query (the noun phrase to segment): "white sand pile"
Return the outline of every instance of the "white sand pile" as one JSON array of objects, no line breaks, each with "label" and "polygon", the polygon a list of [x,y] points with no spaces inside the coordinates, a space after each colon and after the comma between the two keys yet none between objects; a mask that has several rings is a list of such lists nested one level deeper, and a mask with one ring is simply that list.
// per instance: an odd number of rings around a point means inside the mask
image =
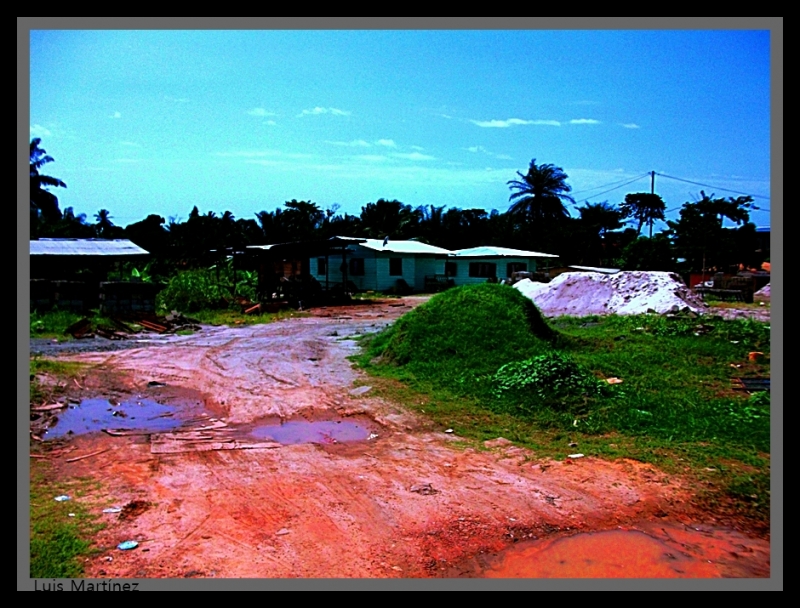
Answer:
[{"label": "white sand pile", "polygon": [[767,283],[766,285],[754,293],[754,298],[763,299],[770,299],[770,283]]},{"label": "white sand pile", "polygon": [[513,285],[525,295],[531,298],[543,314],[551,317],[563,315],[581,316],[611,314],[632,315],[654,311],[660,314],[687,309],[697,313],[705,312],[706,304],[685,285],[677,273],[630,271],[611,275],[592,272],[564,272],[548,283],[538,283],[525,279]]}]

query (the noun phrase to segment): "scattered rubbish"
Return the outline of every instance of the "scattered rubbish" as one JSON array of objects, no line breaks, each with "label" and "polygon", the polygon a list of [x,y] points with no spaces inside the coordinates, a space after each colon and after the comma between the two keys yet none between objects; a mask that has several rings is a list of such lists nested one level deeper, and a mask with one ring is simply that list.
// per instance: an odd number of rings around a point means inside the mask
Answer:
[{"label": "scattered rubbish", "polygon": [[290,530],[285,528],[282,528],[276,532],[276,535],[280,536],[289,534],[290,532]]},{"label": "scattered rubbish", "polygon": [[373,388],[370,386],[362,386],[354,389],[350,391],[350,395],[357,396],[362,395],[370,391]]},{"label": "scattered rubbish", "polygon": [[410,487],[409,491],[423,495],[430,495],[439,494],[438,490],[434,489],[430,483],[426,483],[422,484],[417,484]]},{"label": "scattered rubbish", "polygon": [[572,454],[568,455],[568,458],[573,459],[583,458],[584,456],[584,454],[580,453],[575,453],[577,454]]},{"label": "scattered rubbish", "polygon": [[166,384],[158,381],[150,381],[147,386],[150,388],[161,387],[166,386]]},{"label": "scattered rubbish", "polygon": [[77,515],[74,513],[68,513],[68,516],[70,517],[74,517]]},{"label": "scattered rubbish", "polygon": [[84,318],[66,328],[65,332],[71,335],[76,339],[92,337],[91,327],[91,323],[88,318]]},{"label": "scattered rubbish", "polygon": [[606,381],[607,383],[612,385],[619,384],[623,382],[622,380],[616,377],[610,377],[612,378],[607,378]]},{"label": "scattered rubbish", "polygon": [[368,440],[372,440],[378,438],[379,435],[375,433],[371,433],[368,438]]},{"label": "scattered rubbish", "polygon": [[61,502],[70,500],[70,497],[66,495],[59,495],[54,498],[55,501]]},{"label": "scattered rubbish", "polygon": [[122,509],[118,507],[110,507],[112,508],[107,508],[103,509],[102,513],[118,513],[122,511]]},{"label": "scattered rubbish", "polygon": [[577,447],[578,445],[578,444],[574,442],[570,442],[568,445],[568,447]]},{"label": "scattered rubbish", "polygon": [[404,570],[398,566],[392,566],[392,569],[396,571],[402,572]]},{"label": "scattered rubbish", "polygon": [[261,312],[261,305],[259,304],[254,304],[256,305],[250,307],[245,310],[244,309],[244,314],[256,314]]},{"label": "scattered rubbish", "polygon": [[128,550],[135,549],[140,544],[136,541],[133,540],[123,541],[116,547],[120,550]]},{"label": "scattered rubbish", "polygon": [[735,390],[745,390],[749,392],[764,391],[770,391],[770,378],[758,377],[740,377],[740,378],[731,378],[732,388]]},{"label": "scattered rubbish", "polygon": [[454,432],[455,431],[451,428],[447,429],[443,432],[450,434]]},{"label": "scattered rubbish", "polygon": [[39,412],[60,409],[67,407],[67,403],[56,403],[54,404],[44,405],[31,408],[31,411]]},{"label": "scattered rubbish", "polygon": [[730,342],[733,344],[737,344],[740,342],[737,340],[731,340]]},{"label": "scattered rubbish", "polygon": [[576,427],[578,426],[578,421],[576,418],[573,422],[573,426]]},{"label": "scattered rubbish", "polygon": [[748,357],[748,358],[751,362],[755,362],[760,360],[764,355],[764,353],[763,352],[753,351],[754,352],[749,352]]},{"label": "scattered rubbish", "polygon": [[734,363],[730,364],[730,367],[735,368],[737,369],[742,367],[741,364],[732,364]]}]

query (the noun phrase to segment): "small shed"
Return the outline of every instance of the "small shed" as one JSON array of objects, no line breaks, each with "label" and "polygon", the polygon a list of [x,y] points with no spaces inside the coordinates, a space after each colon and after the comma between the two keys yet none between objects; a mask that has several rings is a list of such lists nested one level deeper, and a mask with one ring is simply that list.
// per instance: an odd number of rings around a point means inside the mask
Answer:
[{"label": "small shed", "polygon": [[552,254],[493,246],[482,246],[472,248],[457,250],[450,255],[447,262],[446,275],[458,286],[485,282],[489,280],[499,280],[510,279],[514,273],[525,272],[536,273],[539,269],[539,264],[543,263],[546,267],[559,256]]},{"label": "small shed", "polygon": [[127,239],[99,239],[43,238],[30,241],[30,271],[31,287],[30,302],[31,310],[45,310],[56,306],[61,309],[79,312],[96,308],[103,309],[106,300],[111,310],[105,312],[120,312],[133,309],[140,310],[154,309],[155,294],[160,286],[143,283],[128,284],[105,282],[109,272],[122,261],[143,259],[150,254]]}]

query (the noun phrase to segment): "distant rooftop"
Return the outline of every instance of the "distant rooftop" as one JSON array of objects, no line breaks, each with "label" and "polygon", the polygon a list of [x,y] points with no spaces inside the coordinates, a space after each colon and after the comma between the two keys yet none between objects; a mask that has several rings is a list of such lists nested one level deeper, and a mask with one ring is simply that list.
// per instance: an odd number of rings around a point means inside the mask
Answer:
[{"label": "distant rooftop", "polygon": [[372,250],[393,253],[450,255],[451,251],[424,243],[417,241],[405,240],[407,241],[395,240],[387,240],[385,245],[383,239],[360,239],[352,237],[335,237],[342,240],[351,240],[364,247]]},{"label": "distant rooftop", "polygon": [[85,239],[63,238],[44,238],[30,241],[30,256],[129,256],[148,255],[148,252],[126,239]]},{"label": "distant rooftop", "polygon": [[586,266],[571,265],[567,267],[570,268],[585,272],[596,272],[606,274],[615,274],[620,272],[620,269],[612,268],[592,267]]},{"label": "distant rooftop", "polygon": [[530,257],[557,258],[557,255],[544,253],[492,246],[482,246],[478,247],[463,249],[452,252],[453,255],[460,257]]}]

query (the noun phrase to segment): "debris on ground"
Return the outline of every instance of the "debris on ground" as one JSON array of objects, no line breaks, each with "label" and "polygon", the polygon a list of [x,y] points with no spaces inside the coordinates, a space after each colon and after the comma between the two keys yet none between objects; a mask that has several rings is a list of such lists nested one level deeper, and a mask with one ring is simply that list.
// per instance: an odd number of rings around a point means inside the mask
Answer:
[{"label": "debris on ground", "polygon": [[754,293],[754,299],[759,300],[769,300],[771,295],[770,283],[767,283],[766,285]]},{"label": "debris on ground", "polygon": [[124,541],[117,545],[117,548],[121,550],[128,550],[135,549],[140,544],[136,541],[132,540],[127,540],[129,541]]},{"label": "debris on ground", "polygon": [[411,486],[410,491],[416,493],[423,495],[430,495],[439,494],[438,490],[434,489],[430,483],[424,483],[422,484],[418,484]]},{"label": "debris on ground", "polygon": [[693,313],[700,314],[706,311],[707,306],[702,299],[689,289],[677,274],[668,272],[629,271],[611,275],[595,272],[577,272],[563,273],[548,283],[538,283],[525,279],[515,284],[515,288],[531,299],[545,316],[569,315],[574,316],[605,315],[611,314],[628,315],[642,314],[652,311],[659,314]]}]

